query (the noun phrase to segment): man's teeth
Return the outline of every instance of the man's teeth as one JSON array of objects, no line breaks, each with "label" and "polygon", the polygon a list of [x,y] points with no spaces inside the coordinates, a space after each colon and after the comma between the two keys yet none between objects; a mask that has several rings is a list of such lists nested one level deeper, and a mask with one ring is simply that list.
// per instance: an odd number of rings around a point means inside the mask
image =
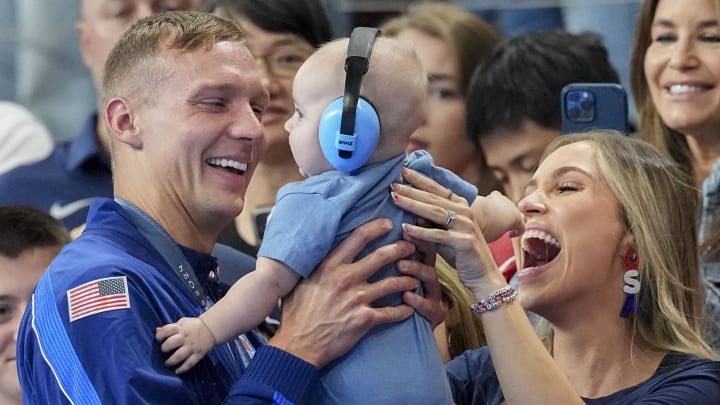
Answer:
[{"label": "man's teeth", "polygon": [[682,84],[678,84],[670,86],[669,90],[671,94],[680,94],[695,93],[703,91],[703,88],[699,86],[686,85]]},{"label": "man's teeth", "polygon": [[539,239],[543,241],[547,244],[550,244],[560,249],[560,242],[556,238],[549,234],[543,231],[539,230],[528,230],[522,235],[521,240],[521,245],[522,249],[530,253],[532,253],[528,239]]},{"label": "man's teeth", "polygon": [[247,169],[247,163],[243,163],[233,160],[222,158],[211,158],[206,162],[214,166],[218,166],[226,168],[232,168],[241,172],[245,172]]}]

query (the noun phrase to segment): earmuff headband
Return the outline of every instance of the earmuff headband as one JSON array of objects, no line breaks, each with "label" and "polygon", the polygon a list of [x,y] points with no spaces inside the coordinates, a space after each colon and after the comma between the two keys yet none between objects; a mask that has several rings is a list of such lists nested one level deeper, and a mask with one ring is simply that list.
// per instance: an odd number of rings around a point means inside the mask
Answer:
[{"label": "earmuff headband", "polygon": [[[357,27],[352,31],[349,43],[345,63],[346,76],[343,103],[343,109],[340,126],[340,133],[344,135],[354,136],[355,132],[355,120],[362,78],[367,72],[369,68],[369,62],[372,49],[375,39],[379,34],[379,29],[368,27]],[[340,158],[350,158],[352,155],[352,151],[338,150]]]}]

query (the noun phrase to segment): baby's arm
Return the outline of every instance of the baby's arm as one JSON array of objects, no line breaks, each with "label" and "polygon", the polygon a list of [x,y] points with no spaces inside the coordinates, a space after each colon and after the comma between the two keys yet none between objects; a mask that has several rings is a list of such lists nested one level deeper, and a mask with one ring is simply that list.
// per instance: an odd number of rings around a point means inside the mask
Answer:
[{"label": "baby's arm", "polygon": [[175,371],[179,374],[190,369],[210,350],[215,346],[229,341],[259,325],[277,304],[279,299],[291,291],[299,280],[300,276],[282,263],[268,258],[259,257],[255,271],[249,273],[233,284],[227,294],[198,318],[181,318],[177,323],[165,325],[157,330],[156,338],[161,344],[162,351],[166,353],[175,351],[165,363],[168,367],[180,366]]},{"label": "baby's arm", "polygon": [[497,191],[493,191],[487,197],[479,196],[474,200],[471,208],[478,224],[487,242],[491,242],[499,238],[507,231],[511,231],[511,237],[516,236],[523,230],[522,216],[516,205],[504,195]]}]

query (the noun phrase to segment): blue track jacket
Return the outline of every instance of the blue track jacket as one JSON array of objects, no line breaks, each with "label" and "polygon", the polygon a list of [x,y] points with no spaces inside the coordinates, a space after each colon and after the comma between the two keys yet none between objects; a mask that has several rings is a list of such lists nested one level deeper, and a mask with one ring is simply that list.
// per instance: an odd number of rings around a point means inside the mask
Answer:
[{"label": "blue track jacket", "polygon": [[[234,342],[214,349],[190,371],[180,377],[163,365],[167,357],[154,339],[155,328],[185,317],[198,317],[204,310],[162,257],[132,224],[123,208],[109,198],[93,202],[84,234],[64,249],[41,278],[22,320],[18,338],[17,361],[25,404],[173,404],[302,404],[307,394],[318,385],[318,372],[315,367],[281,350],[265,345],[255,333],[247,334],[247,341],[254,347],[242,352]],[[202,285],[208,283],[207,274],[196,274]],[[241,358],[249,359],[248,353],[254,355],[246,368]]]}]

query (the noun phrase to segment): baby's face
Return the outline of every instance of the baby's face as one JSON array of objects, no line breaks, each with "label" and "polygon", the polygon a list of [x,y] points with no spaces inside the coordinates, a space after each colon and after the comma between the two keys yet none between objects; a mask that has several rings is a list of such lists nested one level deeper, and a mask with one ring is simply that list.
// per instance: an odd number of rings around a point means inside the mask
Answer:
[{"label": "baby's face", "polygon": [[303,65],[295,77],[293,88],[293,97],[295,104],[295,112],[285,124],[285,129],[289,134],[289,142],[294,159],[298,165],[302,175],[307,177],[319,174],[333,168],[323,155],[320,145],[318,132],[320,119],[324,109],[331,102],[334,97],[329,93],[327,84],[320,80],[323,72],[313,71],[312,66]]}]

